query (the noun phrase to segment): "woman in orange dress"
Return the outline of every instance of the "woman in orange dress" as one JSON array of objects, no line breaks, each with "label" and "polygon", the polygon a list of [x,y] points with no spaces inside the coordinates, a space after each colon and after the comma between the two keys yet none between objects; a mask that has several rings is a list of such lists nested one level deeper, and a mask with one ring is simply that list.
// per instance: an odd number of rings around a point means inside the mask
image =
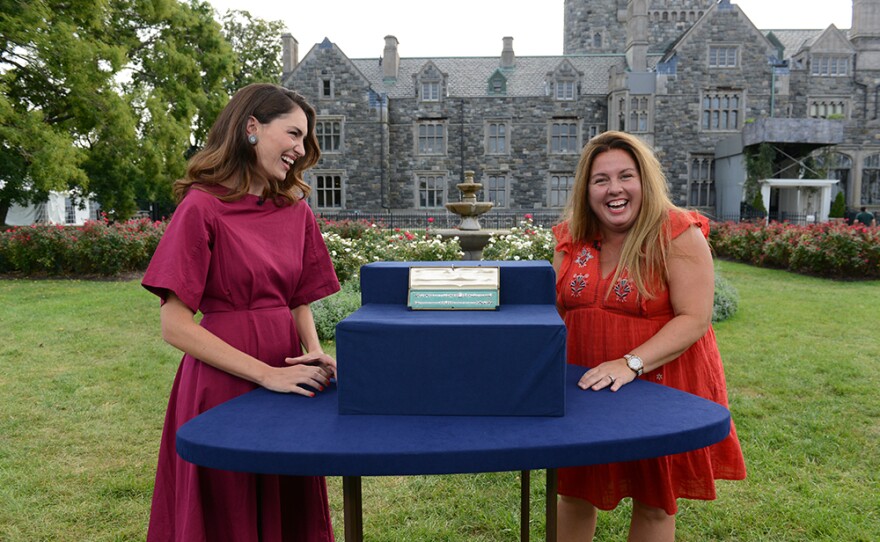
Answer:
[{"label": "woman in orange dress", "polygon": [[[684,390],[723,405],[728,406],[724,372],[711,323],[714,298],[714,267],[707,239],[708,221],[697,213],[679,209],[669,200],[667,184],[659,163],[650,148],[634,136],[619,132],[606,132],[592,139],[582,153],[564,222],[554,227],[557,243],[553,264],[557,277],[557,304],[568,330],[567,361],[587,368],[577,385],[588,392],[609,388],[613,392],[638,378]],[[724,441],[696,451],[640,461],[559,469],[558,540],[591,540],[596,530],[597,510],[613,510],[625,496],[633,499],[629,541],[674,541],[677,498],[714,500],[716,479],[744,479],[746,474],[744,460],[733,425]]]}]

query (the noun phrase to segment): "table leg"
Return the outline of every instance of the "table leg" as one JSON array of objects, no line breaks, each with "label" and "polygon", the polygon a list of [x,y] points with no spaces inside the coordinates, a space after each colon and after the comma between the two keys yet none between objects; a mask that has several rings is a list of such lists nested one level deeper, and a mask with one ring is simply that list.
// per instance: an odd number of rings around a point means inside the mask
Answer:
[{"label": "table leg", "polygon": [[344,511],[344,533],[346,542],[363,542],[362,494],[362,485],[360,476],[343,476],[343,483]]},{"label": "table leg", "polygon": [[557,470],[548,468],[546,472],[546,542],[556,542],[557,538]]},{"label": "table leg", "polygon": [[530,470],[523,470],[521,473],[521,513],[520,538],[521,542],[528,542],[530,535],[529,523],[530,513]]}]

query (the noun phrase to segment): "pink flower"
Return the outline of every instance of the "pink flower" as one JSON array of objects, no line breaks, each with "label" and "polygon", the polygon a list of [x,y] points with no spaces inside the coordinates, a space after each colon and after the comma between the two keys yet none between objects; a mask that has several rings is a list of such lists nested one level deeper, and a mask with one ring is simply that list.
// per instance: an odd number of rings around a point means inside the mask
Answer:
[{"label": "pink flower", "polygon": [[528,213],[524,215],[524,218],[527,220],[532,220],[533,216],[532,214]]},{"label": "pink flower", "polygon": [[427,219],[428,223],[432,223],[434,222],[434,218],[432,217],[430,217]]}]

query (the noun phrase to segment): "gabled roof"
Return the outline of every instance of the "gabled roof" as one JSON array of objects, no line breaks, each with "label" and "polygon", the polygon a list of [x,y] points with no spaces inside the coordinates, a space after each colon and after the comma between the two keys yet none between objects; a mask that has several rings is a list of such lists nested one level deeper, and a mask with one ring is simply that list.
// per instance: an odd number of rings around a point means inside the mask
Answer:
[{"label": "gabled roof", "polygon": [[[766,35],[773,34],[777,40],[781,42],[785,49],[784,54],[785,58],[791,58],[804,49],[811,47],[829,29],[765,29],[761,31]],[[849,30],[843,30],[837,29],[848,39]]]},{"label": "gabled roof", "polygon": [[837,53],[844,52],[849,53],[856,52],[852,44],[848,39],[845,32],[838,29],[832,24],[821,32],[812,40],[804,45],[812,51],[829,52]]},{"label": "gabled roof", "polygon": [[661,61],[663,62],[667,61],[676,54],[677,50],[684,46],[692,36],[696,34],[706,23],[720,11],[727,11],[736,10],[745,22],[764,43],[768,51],[775,51],[776,47],[771,41],[767,39],[766,34],[757,28],[743,11],[736,4],[724,3],[716,3],[711,5],[698,20],[686,30],[666,51]]},{"label": "gabled roof", "polygon": [[[488,97],[487,86],[489,80],[500,68],[500,56],[486,57],[404,58],[400,59],[399,72],[395,81],[384,80],[382,67],[378,59],[355,59],[351,61],[368,80],[375,91],[386,93],[389,98],[407,98],[416,96],[413,75],[419,73],[426,63],[431,62],[440,70],[448,75],[447,83],[450,96],[463,97]],[[625,54],[613,55],[580,55],[516,57],[514,68],[501,69],[507,80],[506,95],[514,97],[544,96],[547,92],[545,84],[548,80],[548,73],[553,72],[566,60],[579,72],[583,74],[581,81],[581,94],[606,95],[608,86],[609,72],[612,66],[625,66]]]},{"label": "gabled roof", "polygon": [[284,75],[281,82],[282,86],[286,86],[286,81],[290,79],[298,71],[301,66],[306,65],[308,60],[312,57],[316,55],[318,51],[330,50],[335,52],[343,61],[351,66],[353,70],[364,80],[365,84],[369,84],[370,82],[352,61],[337,45],[329,40],[326,36],[323,41],[314,45],[292,71]]}]

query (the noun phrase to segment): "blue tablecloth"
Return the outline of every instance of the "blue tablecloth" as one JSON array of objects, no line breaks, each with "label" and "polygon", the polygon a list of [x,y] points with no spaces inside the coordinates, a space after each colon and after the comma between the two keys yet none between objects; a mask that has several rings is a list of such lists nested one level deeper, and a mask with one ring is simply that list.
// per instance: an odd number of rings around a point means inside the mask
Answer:
[{"label": "blue tablecloth", "polygon": [[[566,330],[555,306],[554,272],[548,261],[485,261],[481,262],[376,262],[361,267],[362,307],[336,326],[336,354],[340,379],[339,408],[342,414],[512,416],[562,416],[565,408],[564,386]],[[410,269],[414,267],[498,267],[500,277],[500,308],[488,311],[450,310],[409,310],[407,304]]]},{"label": "blue tablecloth", "polygon": [[631,460],[672,454],[708,446],[728,436],[731,419],[727,408],[672,388],[638,380],[622,387],[618,392],[581,390],[575,386],[584,368],[569,365],[565,382],[566,415],[559,417],[519,417],[338,415],[337,393],[333,387],[313,398],[275,393],[260,389],[223,404],[182,425],[177,435],[177,451],[184,459],[206,467],[269,474],[353,476],[437,474],[527,470]]},{"label": "blue tablecloth", "polygon": [[554,305],[503,305],[496,311],[411,311],[401,305],[367,304],[336,326],[340,414],[355,414],[562,416],[564,412],[564,387],[566,330]]}]

